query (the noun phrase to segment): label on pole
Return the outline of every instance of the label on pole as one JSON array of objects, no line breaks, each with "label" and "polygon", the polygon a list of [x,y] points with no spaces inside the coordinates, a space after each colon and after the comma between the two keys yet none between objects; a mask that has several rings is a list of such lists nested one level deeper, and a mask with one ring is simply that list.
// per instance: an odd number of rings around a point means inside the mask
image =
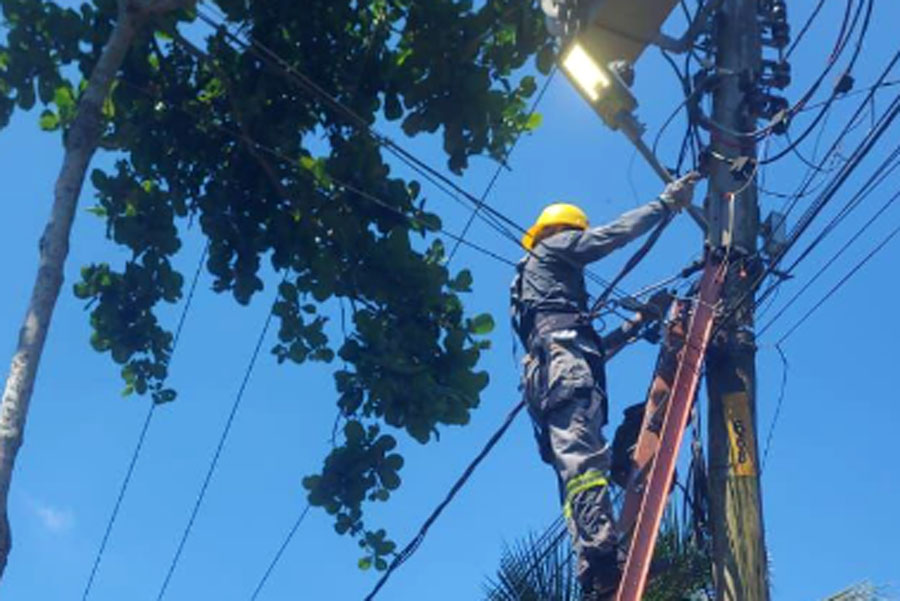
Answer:
[{"label": "label on pole", "polygon": [[757,473],[753,426],[748,395],[745,391],[724,395],[723,402],[730,443],[729,456],[729,464],[733,475],[740,477],[755,477]]}]

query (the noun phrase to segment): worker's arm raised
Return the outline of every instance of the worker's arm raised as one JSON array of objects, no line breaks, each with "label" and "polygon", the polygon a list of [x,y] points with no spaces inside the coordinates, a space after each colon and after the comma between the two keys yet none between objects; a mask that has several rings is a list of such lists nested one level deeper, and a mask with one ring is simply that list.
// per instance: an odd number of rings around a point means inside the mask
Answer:
[{"label": "worker's arm raised", "polygon": [[610,253],[647,233],[665,216],[672,211],[677,212],[692,202],[694,187],[700,176],[693,172],[668,185],[658,198],[643,206],[623,214],[615,221],[605,225],[588,229],[574,236],[559,239],[566,245],[560,251],[568,254],[571,259],[584,264],[599,260]]}]

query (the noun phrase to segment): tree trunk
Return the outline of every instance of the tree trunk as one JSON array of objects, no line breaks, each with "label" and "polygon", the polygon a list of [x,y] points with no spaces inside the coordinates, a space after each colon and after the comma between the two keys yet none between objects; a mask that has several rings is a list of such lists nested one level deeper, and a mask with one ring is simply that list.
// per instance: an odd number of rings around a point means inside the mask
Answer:
[{"label": "tree trunk", "polygon": [[96,150],[104,128],[103,105],[110,92],[112,84],[142,24],[148,16],[174,10],[186,4],[185,0],[119,0],[117,23],[93,71],[79,104],[77,114],[65,137],[64,159],[55,187],[52,211],[39,244],[40,255],[38,272],[0,405],[0,578],[5,570],[11,546],[11,538],[7,507],[12,473],[17,453],[23,442],[23,433],[35,380],[52,316],[64,278],[64,266],[69,248],[69,239],[78,201],[89,164]]}]

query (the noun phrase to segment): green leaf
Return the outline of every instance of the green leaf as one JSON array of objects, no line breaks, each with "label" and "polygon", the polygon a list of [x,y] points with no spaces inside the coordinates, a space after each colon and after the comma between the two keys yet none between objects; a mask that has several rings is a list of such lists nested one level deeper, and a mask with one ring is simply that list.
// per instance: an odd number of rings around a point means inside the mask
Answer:
[{"label": "green leaf", "polygon": [[48,110],[44,110],[40,116],[39,123],[40,128],[45,131],[56,131],[60,125],[60,120],[58,115],[52,111]]},{"label": "green leaf", "polygon": [[396,65],[402,67],[409,57],[413,55],[413,48],[404,48],[398,55],[396,61]]},{"label": "green leaf", "polygon": [[368,557],[365,557],[358,560],[358,569],[365,571],[371,569],[372,565],[372,559]]},{"label": "green leaf", "polygon": [[471,288],[473,283],[473,278],[470,270],[464,268],[448,285],[451,289],[457,292],[471,292]]},{"label": "green leaf", "polygon": [[543,121],[542,114],[536,112],[531,114],[525,124],[524,129],[526,131],[533,131],[540,127]]},{"label": "green leaf", "polygon": [[485,313],[477,316],[470,321],[470,332],[476,335],[486,335],[491,333],[495,327],[495,323],[493,317],[489,314]]},{"label": "green leaf", "polygon": [[547,44],[541,48],[536,57],[536,64],[540,73],[547,75],[550,73],[556,60],[556,55],[555,50],[552,44]]}]

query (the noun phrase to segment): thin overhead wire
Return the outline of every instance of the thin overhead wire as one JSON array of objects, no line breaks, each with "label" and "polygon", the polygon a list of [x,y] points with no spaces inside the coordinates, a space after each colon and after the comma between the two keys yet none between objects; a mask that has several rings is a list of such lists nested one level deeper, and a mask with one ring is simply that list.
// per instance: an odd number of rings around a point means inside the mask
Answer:
[{"label": "thin overhead wire", "polygon": [[786,52],[783,60],[787,61],[799,45],[818,17],[825,4],[825,0],[820,0],[796,36],[793,42]]},{"label": "thin overhead wire", "polygon": [[392,561],[371,592],[365,597],[365,601],[372,601],[387,582],[392,574],[407,561],[418,549],[423,542],[430,528],[467,482],[477,468],[493,449],[510,427],[518,415],[525,408],[525,401],[520,401],[509,413],[501,425],[470,464],[465,469],[463,473],[443,499],[425,521],[416,535]]},{"label": "thin overhead wire", "polygon": [[880,253],[893,239],[900,231],[900,226],[897,226],[869,253],[859,262],[813,306],[786,332],[783,334],[776,344],[781,345],[791,336],[851,279],[872,259]]},{"label": "thin overhead wire", "polygon": [[[485,190],[479,200],[479,204],[474,207],[460,235],[461,238],[465,238],[479,213],[482,209],[503,172],[508,168],[508,162],[524,133],[524,130],[519,132],[497,167]],[[528,121],[535,115],[540,104],[553,81],[558,69],[555,65],[547,77],[527,116]],[[461,241],[456,241],[447,259],[448,264],[452,261],[460,247]]]},{"label": "thin overhead wire", "polygon": [[[819,278],[826,273],[849,248],[873,225],[880,220],[882,216],[900,197],[900,192],[897,192],[887,200],[871,218],[827,261],[820,268],[779,310],[756,335],[761,336],[771,328],[797,301],[802,295],[806,293]],[[871,195],[873,187],[865,196]]]},{"label": "thin overhead wire", "polygon": [[768,458],[773,440],[776,427],[780,418],[785,399],[790,367],[786,355],[780,345],[775,346],[782,362],[782,377],[780,391],[775,411],[768,432],[762,460],[760,472],[764,474],[767,464]]},{"label": "thin overhead wire", "polygon": [[[89,596],[119,513],[136,468],[137,462],[142,450],[156,409],[158,405],[152,401],[143,421],[123,480],[102,537],[100,545],[94,559],[90,573],[82,595],[82,600],[86,601]],[[202,252],[196,269],[173,337],[172,350],[170,354],[170,364],[180,340],[194,299],[198,284],[209,249],[208,242]]]},{"label": "thin overhead wire", "polygon": [[256,601],[266,584],[269,578],[296,534],[311,508],[311,504],[307,504],[299,515],[268,565],[250,598],[250,601]]},{"label": "thin overhead wire", "polygon": [[[211,461],[208,467],[196,499],[190,513],[189,518],[180,538],[175,552],[169,565],[156,599],[161,601],[164,597],[182,555],[184,549],[202,505],[238,411],[241,405],[252,374],[273,319],[275,302],[268,313],[253,350],[237,393],[231,407],[218,441]],[[288,278],[287,270],[284,275],[284,279]]]},{"label": "thin overhead wire", "polygon": [[[727,310],[716,331],[720,331],[723,324],[727,323],[757,290],[761,283],[778,269],[781,262],[822,211],[831,201],[885,133],[889,130],[893,122],[900,113],[900,95],[898,95],[890,107],[885,111],[877,124],[855,150],[817,199],[807,210],[793,229],[785,246],[769,263],[756,278],[747,291]],[[773,292],[773,288],[768,288],[756,301],[754,305],[759,306]],[[885,71],[889,72],[900,58],[900,50],[895,55]],[[824,162],[841,141],[837,140],[822,162]]]},{"label": "thin overhead wire", "polygon": [[[379,132],[365,119],[322,87],[308,76],[264,44],[254,39],[247,41],[232,32],[223,24],[206,14],[202,9],[198,9],[198,17],[205,23],[214,29],[223,33],[228,39],[270,66],[281,76],[322,99],[335,113],[343,116],[400,160],[449,196],[458,200],[460,196],[477,208],[480,200],[451,179],[410,152],[391,138]],[[478,215],[484,218],[500,233],[518,243],[518,236],[515,232],[524,233],[526,229],[488,205],[484,205]]]}]

